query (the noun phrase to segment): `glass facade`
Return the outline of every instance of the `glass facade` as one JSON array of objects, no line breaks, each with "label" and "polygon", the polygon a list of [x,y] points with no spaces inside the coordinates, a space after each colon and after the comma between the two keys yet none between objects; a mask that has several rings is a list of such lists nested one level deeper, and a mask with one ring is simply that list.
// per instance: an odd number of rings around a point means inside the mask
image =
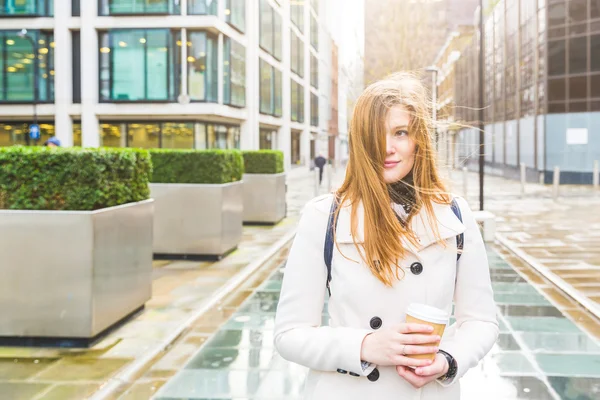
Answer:
[{"label": "glass facade", "polygon": [[281,62],[282,56],[282,19],[279,11],[274,9],[267,0],[260,0],[260,47]]},{"label": "glass facade", "polygon": [[302,34],[304,31],[304,2],[292,2],[290,5],[291,21],[299,30]]},{"label": "glass facade", "polygon": [[0,17],[6,17],[41,16],[53,16],[54,0],[0,0]]},{"label": "glass facade", "polygon": [[310,96],[311,98],[311,126],[319,127],[319,97],[313,93],[312,92]]},{"label": "glass facade", "polygon": [[[19,37],[17,31],[0,31],[0,102],[9,103],[30,103],[35,99],[39,102],[54,102],[54,45],[52,32],[29,31],[26,38]],[[38,91],[35,96],[35,79],[37,79]],[[37,77],[35,77],[36,60],[38,69]]]},{"label": "glass facade", "polygon": [[240,149],[240,137],[241,131],[239,126],[207,123],[200,123],[198,126],[198,137],[200,142],[197,147],[199,149]]},{"label": "glass facade", "polygon": [[277,131],[272,129],[261,128],[259,132],[259,148],[262,150],[267,149],[265,150],[277,149]]},{"label": "glass facade", "polygon": [[218,95],[218,40],[215,35],[205,32],[188,32],[188,93],[191,99],[197,101],[216,102]]},{"label": "glass facade", "polygon": [[217,15],[217,8],[218,0],[188,0],[188,14],[193,15]]},{"label": "glass facade", "polygon": [[260,113],[271,115],[278,117],[282,116],[282,72],[262,59],[260,59]]},{"label": "glass facade", "polygon": [[301,77],[304,77],[304,41],[298,37],[292,29],[290,37],[291,39],[291,70]]},{"label": "glass facade", "polygon": [[311,84],[314,88],[318,88],[319,68],[319,63],[318,58],[311,54],[310,57],[311,80]]},{"label": "glass facade", "polygon": [[224,44],[223,68],[224,100],[224,104],[240,107],[245,107],[246,103],[246,54],[245,47],[232,39],[225,37]]},{"label": "glass facade", "polygon": [[246,10],[245,8],[246,0],[226,0],[225,7],[226,22],[228,23],[239,31],[243,33],[246,29]]},{"label": "glass facade", "polygon": [[319,27],[318,22],[314,15],[311,14],[310,19],[310,40],[312,47],[316,50],[318,50],[319,36]]},{"label": "glass facade", "polygon": [[298,131],[292,131],[291,136],[291,164],[296,165],[301,165],[301,138],[302,134]]},{"label": "glass facade", "polygon": [[292,79],[291,82],[291,120],[295,122],[304,123],[304,87]]},{"label": "glass facade", "polygon": [[99,0],[99,15],[103,16],[114,15],[145,15],[180,14],[180,1],[176,0]]},{"label": "glass facade", "polygon": [[[0,147],[19,145],[24,145],[28,144],[29,127],[31,121],[27,122],[21,121],[12,121],[8,122],[0,122]],[[42,145],[51,137],[55,136],[55,128],[53,122],[39,122],[41,135],[39,140],[34,142],[32,140],[29,144],[34,145]]]},{"label": "glass facade", "polygon": [[179,32],[172,32],[167,29],[137,29],[133,30],[114,30],[100,33],[100,102],[142,102],[155,101],[166,102],[175,100],[179,92],[179,80],[180,70],[179,66],[180,50],[175,44]]}]

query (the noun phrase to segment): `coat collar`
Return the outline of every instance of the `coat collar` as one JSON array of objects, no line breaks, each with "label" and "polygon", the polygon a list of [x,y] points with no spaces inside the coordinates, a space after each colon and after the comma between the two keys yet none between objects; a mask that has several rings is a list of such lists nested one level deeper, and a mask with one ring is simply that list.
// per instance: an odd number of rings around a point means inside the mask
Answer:
[{"label": "coat collar", "polygon": [[[432,227],[425,209],[423,208],[411,219],[411,229],[417,236],[419,245],[415,246],[405,239],[402,239],[404,246],[413,253],[419,252],[436,242],[435,233]],[[433,203],[433,209],[437,222],[437,227],[440,237],[444,240],[458,235],[464,232],[466,228],[456,216],[449,205]],[[351,206],[345,203],[340,210],[337,224],[336,235],[336,240],[340,243],[354,243],[351,232]],[[364,207],[361,201],[357,206],[357,243],[364,243]]]}]

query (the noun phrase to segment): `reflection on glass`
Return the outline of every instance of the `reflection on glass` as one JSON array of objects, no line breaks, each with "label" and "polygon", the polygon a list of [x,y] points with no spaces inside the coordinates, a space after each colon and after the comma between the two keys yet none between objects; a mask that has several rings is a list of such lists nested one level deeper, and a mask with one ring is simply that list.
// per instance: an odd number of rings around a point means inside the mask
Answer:
[{"label": "reflection on glass", "polygon": [[273,71],[273,67],[268,63],[261,58],[260,61],[260,112],[266,114],[273,114],[272,105],[272,92],[271,86]]},{"label": "reflection on glass", "polygon": [[265,149],[269,150],[277,148],[276,141],[277,131],[270,129],[261,128],[260,131],[259,146],[260,150]]},{"label": "reflection on glass", "polygon": [[180,13],[179,0],[101,0],[99,15],[110,15],[133,14],[143,15],[144,14],[176,14]]},{"label": "reflection on glass", "polygon": [[199,15],[217,15],[217,0],[188,0],[188,14]]},{"label": "reflection on glass", "polygon": [[194,123],[162,123],[162,148],[185,149],[190,149],[194,148]]},{"label": "reflection on glass", "polygon": [[292,134],[291,147],[291,163],[294,164],[300,164],[301,160],[300,156],[301,140],[301,132],[294,132],[293,130]]},{"label": "reflection on glass", "polygon": [[101,123],[100,126],[100,140],[101,146],[108,147],[124,147],[126,146],[124,133],[126,128],[125,127],[126,124],[113,124]]},{"label": "reflection on glass", "polygon": [[[19,145],[26,145],[31,122],[4,122],[0,123],[0,147]],[[42,146],[47,140],[55,135],[55,127],[53,123],[39,122],[40,128],[40,139],[36,141],[30,141],[30,145]]]},{"label": "reflection on glass", "polygon": [[81,147],[82,145],[82,127],[80,122],[74,122],[73,125],[73,146],[77,147]]},{"label": "reflection on glass", "polygon": [[226,0],[225,7],[226,22],[227,22],[239,30],[239,31],[244,32],[246,28],[246,19],[245,0]]},{"label": "reflection on glass", "polygon": [[[54,61],[53,34],[45,32],[33,31],[28,32],[28,36],[31,40],[19,37],[15,31],[0,31],[0,102],[30,102],[34,100],[35,83],[34,79],[36,56],[33,51],[37,51],[38,73],[38,94],[37,98],[39,102],[54,101]],[[36,46],[35,50],[32,45],[33,41]]]},{"label": "reflection on glass", "polygon": [[101,34],[100,63],[100,78],[101,100],[132,101],[164,101],[173,100],[175,96],[175,71],[176,67],[172,49],[173,36],[169,30],[163,29],[137,29],[133,30],[115,30]]},{"label": "reflection on glass", "polygon": [[188,91],[192,100],[217,102],[217,81],[218,68],[217,51],[218,49],[216,37],[205,32],[190,32],[189,37],[191,44],[187,60],[188,64]]},{"label": "reflection on glass", "polygon": [[160,124],[144,124],[132,123],[127,125],[128,147],[139,148],[144,148],[148,149],[153,148],[159,148]]},{"label": "reflection on glass", "polygon": [[240,145],[240,126],[228,126],[217,124],[205,124],[206,128],[206,149],[239,149]]},{"label": "reflection on glass", "polygon": [[225,37],[224,46],[224,61],[223,76],[224,88],[224,103],[240,107],[244,107],[246,102],[245,96],[246,84],[246,56],[245,47],[234,40]]},{"label": "reflection on glass", "polygon": [[53,0],[0,0],[0,16],[52,16],[54,7]]}]

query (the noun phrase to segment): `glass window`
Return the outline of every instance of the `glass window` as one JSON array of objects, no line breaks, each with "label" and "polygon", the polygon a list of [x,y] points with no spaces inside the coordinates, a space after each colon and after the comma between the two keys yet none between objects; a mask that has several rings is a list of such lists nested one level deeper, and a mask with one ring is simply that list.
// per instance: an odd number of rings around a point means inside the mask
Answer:
[{"label": "glass window", "polygon": [[580,76],[578,77],[573,77],[569,78],[569,99],[587,99],[587,76]]},{"label": "glass window", "polygon": [[117,30],[101,33],[100,38],[100,83],[101,101],[174,101],[178,89],[175,76],[179,74],[173,42],[176,36],[166,29],[140,29],[138,30]]},{"label": "glass window", "polygon": [[160,148],[160,124],[155,123],[153,124],[131,123],[127,125],[128,147],[141,148]]},{"label": "glass window", "polygon": [[126,147],[127,145],[126,139],[127,135],[127,124],[123,123],[100,123],[100,140],[101,146],[106,147]]},{"label": "glass window", "polygon": [[557,75],[564,75],[566,72],[566,62],[565,57],[566,47],[566,43],[564,39],[560,40],[548,41],[548,73],[550,76]]},{"label": "glass window", "polygon": [[261,128],[260,131],[259,143],[259,147],[261,150],[265,149],[269,150],[277,148],[276,140],[277,136],[277,132],[276,130]]},{"label": "glass window", "polygon": [[298,37],[294,31],[291,31],[291,70],[301,77],[304,77],[304,44],[303,40]]},{"label": "glass window", "polygon": [[310,36],[311,36],[310,40],[312,47],[316,50],[318,50],[319,32],[319,28],[317,19],[312,15],[310,17]]},{"label": "glass window", "polygon": [[600,98],[600,75],[592,75],[591,77],[590,75],[591,85],[591,97],[596,98]]},{"label": "glass window", "polygon": [[282,29],[282,24],[281,15],[271,6],[267,0],[260,0],[260,47],[272,55],[278,60],[282,60],[282,45],[281,41]]},{"label": "glass window", "polygon": [[188,14],[193,15],[217,15],[217,6],[218,0],[188,0]]},{"label": "glass window", "polygon": [[188,92],[191,99],[199,101],[216,102],[218,95],[218,60],[217,53],[218,49],[217,38],[211,34],[206,32],[190,32],[188,38],[190,43],[187,62],[188,62]]},{"label": "glass window", "polygon": [[[241,32],[245,32],[246,26],[246,12],[245,8],[246,0],[226,0],[225,7],[226,22],[234,27]],[[214,1],[216,4],[216,0]]]},{"label": "glass window", "polygon": [[[0,31],[0,102],[32,102],[36,97],[38,102],[54,102],[54,48],[53,35],[49,33],[36,31],[29,31],[26,37],[20,37],[16,31]],[[36,65],[38,70],[37,79],[37,96],[35,96],[35,73]]]},{"label": "glass window", "polygon": [[304,122],[304,87],[292,79],[291,82],[291,120],[300,123]]},{"label": "glass window", "polygon": [[592,19],[599,18],[600,18],[600,2],[596,0],[591,0],[590,5],[590,15]]},{"label": "glass window", "polygon": [[319,65],[318,58],[311,54],[310,56],[311,62],[311,85],[316,88],[318,88],[319,67]]},{"label": "glass window", "polygon": [[277,69],[265,61],[260,58],[260,113],[271,115],[278,117],[282,116],[282,76],[281,71]]},{"label": "glass window", "polygon": [[19,145],[28,145],[26,144],[42,146],[50,137],[55,136],[55,127],[53,123],[49,122],[39,122],[40,128],[40,139],[34,142],[29,140],[28,134],[30,122],[14,121],[16,122],[0,122],[0,147]]},{"label": "glass window", "polygon": [[82,128],[81,123],[82,122],[78,121],[77,122],[73,122],[72,126],[73,130],[73,146],[77,147],[81,147],[82,145]]},{"label": "glass window", "polygon": [[206,134],[206,149],[239,149],[240,143],[240,126],[228,126],[216,124],[205,124],[206,128],[205,130]]},{"label": "glass window", "polygon": [[297,165],[301,163],[300,151],[301,149],[301,132],[296,131],[292,131],[291,144],[291,163]]},{"label": "glass window", "polygon": [[72,31],[72,93],[73,103],[77,104],[81,104],[81,50],[80,31]]},{"label": "glass window", "polygon": [[567,10],[565,0],[560,0],[548,5],[548,19],[549,27],[564,25],[566,22]]},{"label": "glass window", "polygon": [[72,0],[72,5],[71,3],[72,11],[72,16],[80,16],[80,0]]},{"label": "glass window", "polygon": [[294,24],[300,31],[302,34],[304,31],[304,2],[292,2],[290,5],[291,20]]},{"label": "glass window", "polygon": [[585,73],[587,70],[587,36],[582,37],[572,38],[571,37],[569,45],[569,74],[580,73]]},{"label": "glass window", "polygon": [[311,125],[314,126],[319,126],[319,100],[318,96],[313,93],[311,93]]},{"label": "glass window", "polygon": [[312,7],[316,14],[319,10],[319,1],[317,0],[310,0],[310,3]]},{"label": "glass window", "polygon": [[163,123],[162,125],[161,148],[186,149],[194,149],[194,123]]},{"label": "glass window", "polygon": [[53,0],[0,0],[0,16],[53,16],[53,12],[54,4]]},{"label": "glass window", "polygon": [[179,0],[100,0],[99,15],[136,15],[153,14],[180,14]]},{"label": "glass window", "polygon": [[587,20],[587,0],[568,0],[568,12],[569,14],[568,19],[569,23],[573,24],[578,22],[582,22]]},{"label": "glass window", "polygon": [[591,71],[600,71],[600,35],[592,35],[590,37],[591,45],[590,43],[591,50],[590,55],[591,53]]},{"label": "glass window", "polygon": [[224,46],[224,80],[224,104],[242,107],[246,105],[245,99],[246,83],[246,68],[245,47],[234,40],[225,37]]},{"label": "glass window", "polygon": [[564,101],[566,98],[566,80],[563,78],[557,78],[553,79],[548,79],[548,101]]}]

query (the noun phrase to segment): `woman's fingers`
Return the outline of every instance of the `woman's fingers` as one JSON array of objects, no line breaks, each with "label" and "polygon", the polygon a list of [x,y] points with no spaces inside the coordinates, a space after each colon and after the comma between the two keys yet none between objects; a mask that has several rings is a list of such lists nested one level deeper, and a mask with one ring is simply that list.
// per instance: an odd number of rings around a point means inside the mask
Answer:
[{"label": "woman's fingers", "polygon": [[433,344],[437,343],[441,340],[440,336],[436,335],[411,334],[410,334],[408,335],[402,335],[398,340],[403,344],[411,345],[426,344]]},{"label": "woman's fingers", "polygon": [[418,333],[429,333],[433,332],[433,327],[432,327],[428,325],[412,323],[403,323],[405,324],[400,324],[398,331],[403,334]]},{"label": "woman's fingers", "polygon": [[431,365],[433,361],[429,359],[416,359],[404,356],[399,355],[395,357],[394,364],[396,365],[400,365],[410,367],[423,367]]},{"label": "woman's fingers", "polygon": [[426,346],[408,345],[404,345],[406,346],[400,349],[400,353],[404,355],[410,355],[431,354],[435,354],[437,353],[439,348],[436,346]]}]

